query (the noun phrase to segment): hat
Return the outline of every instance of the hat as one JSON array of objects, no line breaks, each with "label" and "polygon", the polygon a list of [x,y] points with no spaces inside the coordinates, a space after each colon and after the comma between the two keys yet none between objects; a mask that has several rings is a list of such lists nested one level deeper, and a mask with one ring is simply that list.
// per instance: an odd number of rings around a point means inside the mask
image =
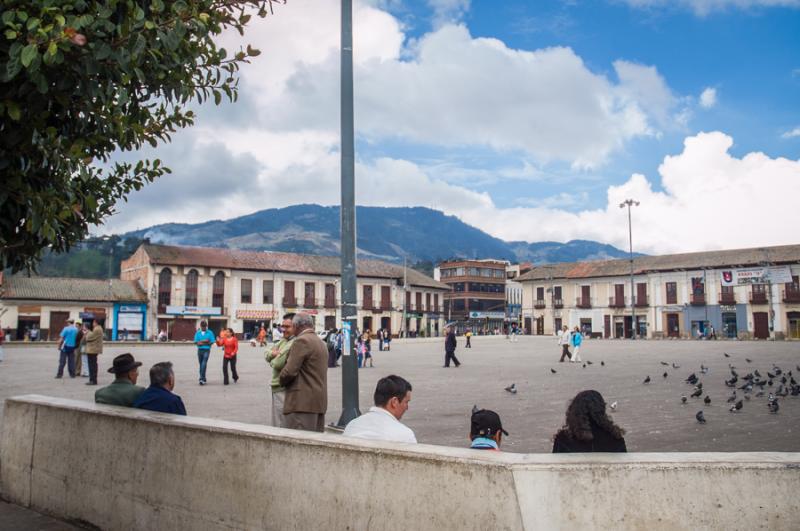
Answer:
[{"label": "hat", "polygon": [[499,415],[494,411],[482,409],[472,413],[470,434],[472,438],[479,436],[490,438],[494,437],[499,431],[508,436],[508,432],[503,429]]},{"label": "hat", "polygon": [[67,320],[68,323],[73,323],[75,322],[74,319],[70,318],[68,319]]},{"label": "hat", "polygon": [[142,365],[142,363],[135,361],[131,353],[125,353],[120,355],[119,355],[114,358],[112,367],[108,369],[108,373],[122,374],[126,373]]}]

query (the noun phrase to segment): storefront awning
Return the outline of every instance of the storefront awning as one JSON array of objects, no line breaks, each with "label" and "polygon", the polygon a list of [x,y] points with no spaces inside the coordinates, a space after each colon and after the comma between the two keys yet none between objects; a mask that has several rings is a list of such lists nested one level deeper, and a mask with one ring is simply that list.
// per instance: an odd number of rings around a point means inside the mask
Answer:
[{"label": "storefront awning", "polygon": [[272,310],[247,310],[241,309],[236,311],[236,319],[257,320],[267,320],[275,318],[276,312]]}]

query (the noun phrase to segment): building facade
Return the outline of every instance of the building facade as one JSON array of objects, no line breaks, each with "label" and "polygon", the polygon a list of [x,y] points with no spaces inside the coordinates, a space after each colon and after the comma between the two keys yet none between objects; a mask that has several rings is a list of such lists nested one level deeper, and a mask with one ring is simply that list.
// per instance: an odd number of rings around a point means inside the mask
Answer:
[{"label": "building facade", "polygon": [[[231,327],[237,334],[248,335],[256,333],[260,326],[271,327],[284,313],[302,311],[314,316],[317,331],[341,327],[340,258],[287,253],[242,251],[227,249],[171,246],[143,244],[131,257],[121,263],[121,278],[139,282],[150,301],[150,336],[166,329],[171,340],[191,339],[202,318],[208,320],[211,329],[217,332],[224,327]],[[447,286],[419,272],[377,260],[357,260],[358,325],[361,330],[389,329],[393,335],[442,335],[444,323],[444,294],[449,290]]]},{"label": "building facade", "polygon": [[539,266],[518,278],[523,285],[523,314],[533,320],[535,334],[552,334],[563,326],[579,327],[586,333],[597,337],[614,338],[631,337],[635,325],[638,336],[651,338],[684,338],[709,336],[712,332],[718,338],[800,338],[800,245],[641,257],[634,258],[632,286],[629,260],[565,263]]},{"label": "building facade", "polygon": [[10,340],[26,340],[33,336],[40,340],[57,340],[68,319],[87,322],[95,318],[105,330],[107,339],[145,339],[147,326],[147,296],[136,282],[115,279],[103,280],[67,278],[12,276],[5,277],[0,273],[0,324]]},{"label": "building facade", "polygon": [[502,330],[507,320],[506,283],[507,279],[506,270],[509,262],[494,260],[456,260],[439,263],[437,275],[440,281],[453,289],[445,295],[445,307],[448,321],[458,322],[460,328],[468,328],[490,334],[495,329]]}]

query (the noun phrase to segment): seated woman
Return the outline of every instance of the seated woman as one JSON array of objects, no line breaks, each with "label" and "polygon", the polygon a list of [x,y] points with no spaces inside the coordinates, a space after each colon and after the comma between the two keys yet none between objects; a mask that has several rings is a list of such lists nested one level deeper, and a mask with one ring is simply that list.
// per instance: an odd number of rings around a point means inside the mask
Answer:
[{"label": "seated woman", "polygon": [[606,404],[601,394],[593,389],[578,393],[567,408],[565,424],[554,437],[553,453],[592,452],[627,452],[623,436],[625,431],[616,425],[606,413]]}]

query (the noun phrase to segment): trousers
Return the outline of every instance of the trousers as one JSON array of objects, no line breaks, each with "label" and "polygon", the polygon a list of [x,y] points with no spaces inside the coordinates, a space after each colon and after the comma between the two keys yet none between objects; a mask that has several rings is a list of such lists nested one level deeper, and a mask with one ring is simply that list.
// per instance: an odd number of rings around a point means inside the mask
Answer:
[{"label": "trousers", "polygon": [[90,383],[97,383],[98,371],[98,356],[95,354],[86,354],[87,358],[89,370],[89,379]]},{"label": "trousers", "polygon": [[456,367],[460,366],[461,363],[459,361],[456,356],[454,351],[446,351],[445,360],[445,367],[450,367],[450,363],[451,359],[454,363]]},{"label": "trousers", "polygon": [[232,358],[223,357],[223,369],[224,383],[226,386],[229,382],[228,373],[228,365],[230,365],[231,373],[234,381],[238,381],[239,377],[236,368],[236,364],[237,356],[234,355]]},{"label": "trousers", "polygon": [[210,349],[198,349],[197,353],[199,366],[199,380],[202,382],[206,382],[206,370],[208,361],[210,354]]},{"label": "trousers", "polygon": [[324,414],[296,412],[298,413],[284,414],[285,427],[291,429],[320,432],[324,432]]},{"label": "trousers", "polygon": [[563,346],[562,344],[562,353],[561,357],[559,361],[563,362],[565,358],[571,359],[569,348],[568,344],[564,344]]},{"label": "trousers", "polygon": [[67,366],[69,377],[75,377],[75,366],[74,353],[75,347],[71,347],[63,346],[60,351],[59,362],[57,374],[58,378],[63,376],[65,364]]}]

